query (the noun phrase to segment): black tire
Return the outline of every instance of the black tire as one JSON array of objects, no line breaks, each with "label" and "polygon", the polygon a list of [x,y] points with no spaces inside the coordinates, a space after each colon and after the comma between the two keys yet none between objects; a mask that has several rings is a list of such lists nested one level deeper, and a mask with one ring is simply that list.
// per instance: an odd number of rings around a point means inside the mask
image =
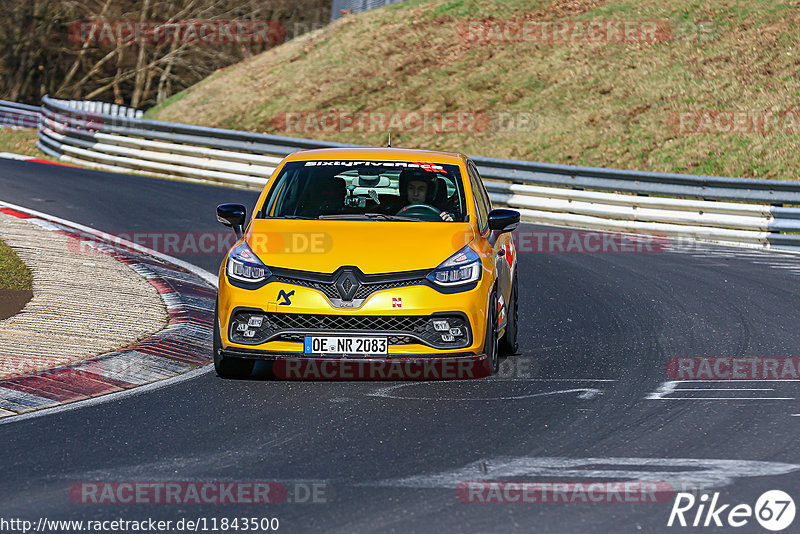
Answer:
[{"label": "black tire", "polygon": [[512,289],[511,294],[507,308],[507,314],[508,318],[504,336],[500,339],[499,348],[501,354],[507,356],[516,354],[518,351],[518,280],[516,274],[512,279]]},{"label": "black tire", "polygon": [[255,361],[247,359],[228,357],[224,357],[220,354],[221,344],[221,338],[219,328],[218,314],[216,305],[215,304],[214,321],[213,345],[214,365],[217,374],[222,378],[245,378],[249,376],[253,370]]},{"label": "black tire", "polygon": [[499,352],[497,330],[497,296],[494,290],[490,298],[490,308],[487,315],[487,322],[486,335],[484,345],[484,349],[490,369],[490,374],[496,374],[499,370]]}]

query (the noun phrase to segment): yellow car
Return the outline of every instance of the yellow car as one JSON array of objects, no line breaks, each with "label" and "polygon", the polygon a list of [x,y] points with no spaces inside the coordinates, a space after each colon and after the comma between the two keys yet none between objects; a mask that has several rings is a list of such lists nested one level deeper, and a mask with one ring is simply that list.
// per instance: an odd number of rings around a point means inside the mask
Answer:
[{"label": "yellow car", "polygon": [[499,353],[512,354],[517,350],[517,257],[511,233],[519,224],[519,212],[493,208],[475,164],[463,154],[391,148],[341,148],[298,151],[283,160],[267,183],[249,220],[241,204],[223,204],[217,207],[217,220],[234,229],[239,239],[220,266],[214,338],[214,363],[220,377],[249,376],[256,360],[272,361],[272,373],[281,378],[364,379],[438,379],[481,377],[497,371]]}]

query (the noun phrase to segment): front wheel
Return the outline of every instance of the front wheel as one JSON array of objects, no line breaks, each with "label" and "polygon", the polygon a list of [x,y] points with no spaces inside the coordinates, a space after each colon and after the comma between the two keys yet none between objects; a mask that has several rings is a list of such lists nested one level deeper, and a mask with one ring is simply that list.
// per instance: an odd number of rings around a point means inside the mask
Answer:
[{"label": "front wheel", "polygon": [[499,347],[502,355],[512,355],[517,353],[518,349],[518,281],[516,275],[512,279],[512,288],[507,309],[507,322],[504,336],[500,341]]},{"label": "front wheel", "polygon": [[254,360],[242,359],[243,358],[224,357],[220,354],[221,344],[221,338],[219,328],[219,321],[217,308],[215,304],[213,338],[213,344],[214,366],[217,373],[221,378],[245,378],[250,375],[254,367]]},{"label": "front wheel", "polygon": [[496,374],[499,370],[499,352],[497,330],[497,317],[498,319],[497,305],[498,301],[496,293],[493,291],[490,298],[489,304],[490,308],[487,315],[486,335],[484,345],[484,350],[490,370],[490,374]]}]

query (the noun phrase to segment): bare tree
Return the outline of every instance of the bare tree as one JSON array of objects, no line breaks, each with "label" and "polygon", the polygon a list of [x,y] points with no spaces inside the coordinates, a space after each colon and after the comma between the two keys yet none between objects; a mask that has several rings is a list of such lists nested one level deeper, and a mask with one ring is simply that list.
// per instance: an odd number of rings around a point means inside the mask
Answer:
[{"label": "bare tree", "polygon": [[[108,100],[137,107],[150,106],[195,83],[217,70],[263,51],[306,30],[327,23],[331,0],[3,0],[0,4],[0,16],[6,23],[0,27],[0,98],[36,104],[46,92],[61,97]],[[224,23],[227,21],[256,25],[269,21],[269,39],[248,40],[253,34],[244,33],[244,42],[228,39],[211,42],[188,38],[159,39],[152,29],[175,27],[186,29],[205,22]],[[120,35],[110,31],[121,27],[120,22],[132,28],[139,22],[151,32],[143,36]]]}]

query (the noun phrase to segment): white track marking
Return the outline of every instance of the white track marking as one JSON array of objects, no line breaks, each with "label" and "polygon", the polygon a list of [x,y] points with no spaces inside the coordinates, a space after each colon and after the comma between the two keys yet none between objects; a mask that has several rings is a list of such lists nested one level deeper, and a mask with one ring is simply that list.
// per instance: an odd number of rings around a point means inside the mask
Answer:
[{"label": "white track marking", "polygon": [[648,394],[644,399],[651,400],[658,400],[663,399],[665,395],[671,394],[676,388],[679,382],[675,381],[669,381],[665,382],[662,382],[658,387],[656,391]]},{"label": "white track marking", "polygon": [[490,380],[491,381],[513,381],[536,382],[615,382],[619,380],[615,379],[575,379],[537,378],[502,378],[498,377]]},{"label": "white track marking", "polygon": [[27,156],[19,154],[6,152],[0,152],[0,158],[5,159],[9,159],[23,161],[28,161],[32,159],[37,159],[32,156]]},{"label": "white track marking", "polygon": [[711,400],[718,401],[716,400],[726,401],[764,401],[787,400],[795,400],[795,397],[674,397],[670,398],[663,398],[653,399],[651,400],[678,401],[682,400],[687,401],[701,401]]},{"label": "white track marking", "polygon": [[[576,393],[579,399],[587,400],[592,399],[602,394],[602,390],[594,388],[576,388],[519,395],[509,396],[483,397],[474,397],[466,393],[462,396],[456,397],[426,396],[406,396],[395,394],[395,391],[403,388],[419,386],[424,383],[405,383],[382,387],[375,391],[367,394],[367,396],[385,398],[399,400],[425,400],[448,401],[484,401],[507,400],[521,400],[531,398],[542,397],[566,394]],[[493,381],[482,382],[481,384],[489,384],[507,380],[505,379],[497,379]],[[510,381],[518,381],[521,379],[507,379]],[[445,382],[434,382],[437,384],[445,384]]]},{"label": "white track marking", "polygon": [[[698,388],[678,388],[679,385],[686,385],[693,382],[716,383],[723,383],[727,385],[731,385],[731,380],[680,380],[672,381],[662,382],[655,392],[648,393],[645,397],[646,400],[686,400],[690,401],[707,400],[743,400],[750,401],[795,400],[795,397],[700,397],[696,396],[672,397],[667,396],[675,392],[712,391],[710,392],[725,391],[775,391],[771,388],[706,388],[702,389]],[[738,380],[735,382],[796,382],[799,380]]]},{"label": "white track marking", "polygon": [[774,388],[682,388],[684,389],[679,388],[673,389],[673,391],[682,391],[686,392],[699,391],[774,391]]},{"label": "white track marking", "polygon": [[762,258],[750,260],[752,264],[753,263],[759,264],[780,265],[797,265],[798,263],[797,258],[771,257],[764,257]]},{"label": "white track marking", "polygon": [[800,465],[796,464],[762,461],[719,459],[659,458],[584,458],[580,459],[557,457],[498,457],[476,461],[459,468],[437,473],[384,480],[358,484],[364,486],[430,488],[458,488],[460,484],[469,481],[494,481],[525,477],[534,477],[555,480],[576,479],[580,480],[607,479],[634,481],[660,481],[668,483],[677,491],[700,490],[725,486],[740,478],[786,475],[800,470]]},{"label": "white track marking", "polygon": [[722,382],[726,383],[737,382],[759,382],[757,383],[766,382],[776,382],[780,383],[785,382],[800,382],[800,379],[737,379],[733,380],[711,379],[693,379],[689,380],[679,380],[675,382],[684,382],[688,383],[701,382],[708,382],[717,383]]}]

